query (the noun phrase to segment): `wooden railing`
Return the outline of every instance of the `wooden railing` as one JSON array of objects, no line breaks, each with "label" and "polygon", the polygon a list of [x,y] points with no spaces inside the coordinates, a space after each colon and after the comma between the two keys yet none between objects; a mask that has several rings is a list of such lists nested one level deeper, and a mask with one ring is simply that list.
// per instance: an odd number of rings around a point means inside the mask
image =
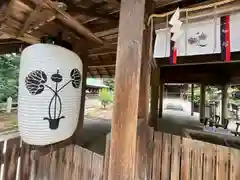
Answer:
[{"label": "wooden railing", "polygon": [[40,180],[44,179],[49,180],[70,180],[74,179],[79,180],[102,180],[103,172],[103,156],[99,155],[81,147],[76,145],[71,145],[59,149],[39,158],[39,160],[32,162],[32,166],[34,166],[31,179],[35,179]]},{"label": "wooden railing", "polygon": [[14,131],[9,133],[0,134],[0,174],[0,179],[3,180],[46,180],[69,180],[73,179],[96,180],[102,180],[103,176],[103,156],[99,155],[81,147],[76,145],[69,145],[58,148],[54,148],[46,153],[38,153],[36,147],[32,147],[21,142],[18,131]]},{"label": "wooden railing", "polygon": [[[149,140],[148,144],[149,146],[146,153],[148,157],[148,163],[144,169],[147,169],[146,174],[142,176],[147,178],[149,180],[236,180],[240,179],[240,170],[239,172],[240,162],[239,158],[240,156],[240,150],[212,144],[206,142],[189,139],[160,132],[154,132],[152,137],[148,138]],[[104,171],[105,176],[104,180],[107,180],[108,172],[109,151],[110,145],[110,137],[108,137],[107,144],[107,149],[105,157],[105,167]],[[136,175],[136,180],[142,179],[136,174]],[[138,148],[136,153],[140,152]],[[150,127],[148,131],[152,131]]]},{"label": "wooden railing", "polygon": [[[160,132],[155,132],[150,128],[148,128],[152,137],[148,137],[147,160],[145,175],[141,174],[149,180],[236,180],[240,179],[240,170],[239,172],[240,163],[239,159],[240,155],[240,151],[236,149],[225,147],[204,142],[180,137]],[[31,179],[36,180],[68,180],[72,179],[85,180],[107,180],[108,176],[110,148],[110,135],[107,136],[107,140],[105,158],[102,156],[76,145],[71,144],[60,148],[53,148],[50,152],[36,156],[36,148],[31,148],[25,144],[21,145],[21,142],[17,132],[13,132],[10,134],[4,134],[0,136],[0,157],[1,167],[0,176],[5,180],[14,180],[16,179],[25,180]],[[141,180],[136,172],[136,180]],[[140,152],[137,148],[137,153]]]}]

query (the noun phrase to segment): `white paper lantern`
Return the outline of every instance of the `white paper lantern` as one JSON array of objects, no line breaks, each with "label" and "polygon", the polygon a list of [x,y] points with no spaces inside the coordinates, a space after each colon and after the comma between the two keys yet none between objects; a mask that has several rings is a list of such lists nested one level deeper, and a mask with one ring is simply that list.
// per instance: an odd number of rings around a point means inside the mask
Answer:
[{"label": "white paper lantern", "polygon": [[26,48],[22,53],[21,57],[19,81],[18,112],[18,121],[20,134],[24,142],[34,145],[46,145],[58,142],[71,137],[77,126],[80,107],[82,75],[82,62],[76,54],[69,50],[59,46],[48,44],[36,44]]}]

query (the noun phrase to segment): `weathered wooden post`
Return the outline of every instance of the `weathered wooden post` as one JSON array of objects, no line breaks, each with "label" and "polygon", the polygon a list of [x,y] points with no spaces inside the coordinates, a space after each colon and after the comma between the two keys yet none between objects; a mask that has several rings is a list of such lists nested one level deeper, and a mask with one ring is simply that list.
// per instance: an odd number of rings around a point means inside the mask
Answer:
[{"label": "weathered wooden post", "polygon": [[88,66],[87,61],[88,57],[86,53],[82,54],[83,69],[82,76],[82,87],[81,96],[81,100],[80,104],[81,103],[79,115],[79,119],[77,127],[73,136],[73,143],[78,143],[75,141],[77,141],[79,133],[83,127],[84,119],[85,108],[86,94],[86,88],[87,74],[87,70]]},{"label": "weathered wooden post", "polygon": [[191,84],[191,116],[195,115],[194,114],[194,84]]},{"label": "weathered wooden post", "polygon": [[146,11],[145,16],[145,23],[146,27],[143,34],[142,58],[141,66],[140,81],[139,103],[138,106],[138,122],[137,133],[136,164],[136,168],[135,179],[151,179],[150,174],[151,175],[148,163],[150,159],[148,151],[152,148],[149,146],[149,140],[153,139],[153,134],[151,130],[148,125],[149,123],[149,110],[150,88],[151,63],[153,56],[151,49],[151,36],[153,29],[151,29],[151,26],[147,26],[148,19],[151,13],[153,13],[154,8],[154,4],[152,0],[147,0],[145,6]]},{"label": "weathered wooden post", "polygon": [[161,78],[160,76],[159,89],[159,110],[158,117],[161,118],[162,118],[163,112],[163,102],[164,88],[164,83],[162,79]]},{"label": "weathered wooden post", "polygon": [[151,75],[151,95],[150,116],[150,120],[149,124],[156,129],[157,128],[158,116],[158,108],[159,92],[159,84],[160,72],[160,68],[156,69],[153,69]]},{"label": "weathered wooden post", "polygon": [[115,85],[115,90],[114,97],[115,103],[113,109],[110,154],[109,169],[109,180],[134,180],[135,170],[136,147],[136,143],[138,108],[140,81],[143,36],[144,24],[145,0],[122,0],[121,2],[118,46],[116,62]]},{"label": "weathered wooden post", "polygon": [[205,118],[205,86],[206,85],[202,84],[200,86],[200,120],[204,118]]},{"label": "weathered wooden post", "polygon": [[221,114],[221,120],[222,124],[223,124],[227,123],[225,121],[225,119],[228,115],[228,90],[227,92],[228,88],[228,85],[226,84],[222,86],[222,90],[221,105],[221,110],[220,108]]}]

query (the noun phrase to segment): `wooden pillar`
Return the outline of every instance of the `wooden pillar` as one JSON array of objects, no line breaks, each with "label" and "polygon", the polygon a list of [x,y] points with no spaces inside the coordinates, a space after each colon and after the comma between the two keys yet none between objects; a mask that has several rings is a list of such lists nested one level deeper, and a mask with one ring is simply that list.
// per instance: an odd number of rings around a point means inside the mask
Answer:
[{"label": "wooden pillar", "polygon": [[149,162],[150,160],[148,154],[150,147],[149,140],[153,139],[152,132],[148,125],[149,123],[149,109],[150,89],[150,85],[151,65],[152,55],[150,46],[152,42],[151,41],[151,27],[147,26],[148,17],[153,13],[154,9],[154,4],[152,0],[147,0],[145,6],[146,11],[145,16],[145,21],[146,27],[143,34],[143,39],[142,60],[140,82],[139,102],[138,107],[138,122],[137,133],[136,162],[136,166],[135,179],[151,179],[151,171]]},{"label": "wooden pillar", "polygon": [[145,0],[122,0],[121,3],[119,29],[118,46],[116,62],[115,85],[114,99],[115,103],[113,109],[111,140],[110,150],[109,173],[108,180],[134,180],[135,170],[136,147],[137,122],[140,79],[142,53],[142,48],[144,24]]},{"label": "wooden pillar", "polygon": [[201,84],[200,89],[200,119],[205,118],[205,85],[203,84]]},{"label": "wooden pillar", "polygon": [[138,111],[138,118],[143,119],[147,125],[148,121],[147,123],[149,112],[149,108],[150,90],[150,80],[151,70],[149,53],[148,53],[150,38],[150,34],[148,29],[146,29],[144,30],[143,39],[144,43],[143,44],[143,48],[142,63],[141,67],[140,86],[139,98]]},{"label": "wooden pillar", "polygon": [[164,84],[162,79],[160,77],[159,88],[159,108],[158,117],[161,118],[162,118],[163,108],[163,100],[164,88]]},{"label": "wooden pillar", "polygon": [[82,83],[81,100],[80,104],[81,103],[80,107],[79,118],[78,124],[74,134],[74,144],[75,144],[78,137],[80,131],[82,130],[83,126],[84,119],[85,107],[86,91],[87,72],[87,61],[88,57],[85,55],[86,56],[82,56],[83,66]]},{"label": "wooden pillar", "polygon": [[225,124],[225,118],[227,118],[228,114],[228,94],[227,89],[228,91],[228,85],[226,84],[222,86],[222,97],[221,104],[222,102],[221,107],[221,120],[222,124]]},{"label": "wooden pillar", "polygon": [[191,84],[191,116],[195,115],[194,114],[194,84]]},{"label": "wooden pillar", "polygon": [[149,125],[155,128],[155,129],[157,128],[158,116],[158,107],[159,91],[159,80],[160,74],[160,70],[159,68],[157,69],[152,69],[151,78],[151,95],[150,116],[150,120]]}]

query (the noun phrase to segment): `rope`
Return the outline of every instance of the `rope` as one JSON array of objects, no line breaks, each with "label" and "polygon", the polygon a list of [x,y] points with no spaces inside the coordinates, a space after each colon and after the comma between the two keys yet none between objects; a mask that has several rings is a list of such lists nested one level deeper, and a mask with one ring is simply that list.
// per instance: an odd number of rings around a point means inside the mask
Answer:
[{"label": "rope", "polygon": [[[236,2],[238,0],[226,0],[218,2],[205,5],[189,8],[184,8],[179,10],[181,14],[181,12],[186,12],[186,11],[190,12],[197,11],[205,9],[212,8],[217,6],[221,6],[232,2]],[[154,17],[158,18],[162,18],[167,16],[171,16],[170,15],[175,13],[176,10],[174,10],[172,11],[160,14],[153,14],[149,17],[148,22],[147,24],[150,25],[151,18],[152,20]]]}]

